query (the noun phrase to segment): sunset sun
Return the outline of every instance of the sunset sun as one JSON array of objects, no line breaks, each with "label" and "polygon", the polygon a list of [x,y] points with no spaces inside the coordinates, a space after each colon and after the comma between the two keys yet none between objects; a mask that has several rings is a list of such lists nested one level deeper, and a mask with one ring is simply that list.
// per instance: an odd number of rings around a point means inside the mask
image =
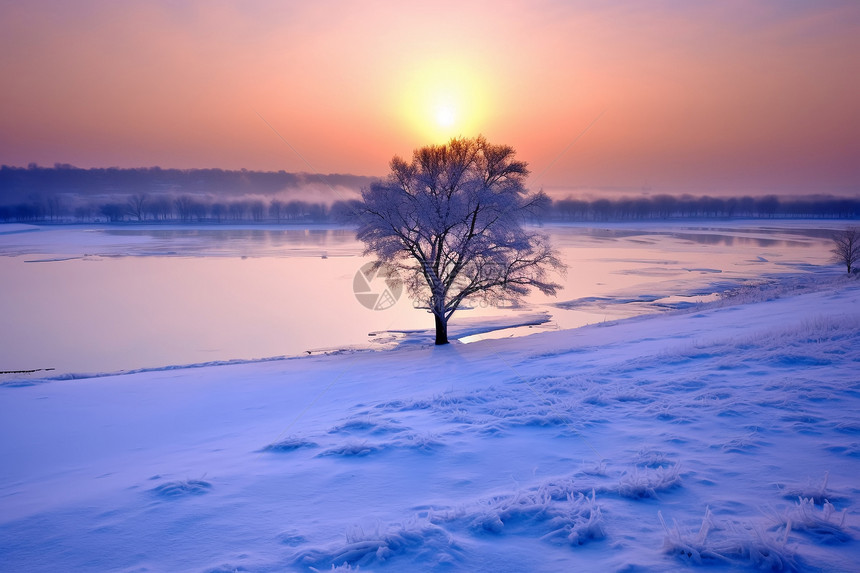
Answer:
[{"label": "sunset sun", "polygon": [[447,129],[454,127],[457,121],[457,114],[453,105],[446,104],[442,104],[436,107],[435,118],[436,123],[440,128]]},{"label": "sunset sun", "polygon": [[490,108],[490,103],[482,78],[461,65],[441,61],[426,64],[422,67],[416,69],[409,81],[405,82],[405,90],[401,97],[401,115],[410,131],[421,141],[444,142],[452,137],[474,135],[480,131]]}]

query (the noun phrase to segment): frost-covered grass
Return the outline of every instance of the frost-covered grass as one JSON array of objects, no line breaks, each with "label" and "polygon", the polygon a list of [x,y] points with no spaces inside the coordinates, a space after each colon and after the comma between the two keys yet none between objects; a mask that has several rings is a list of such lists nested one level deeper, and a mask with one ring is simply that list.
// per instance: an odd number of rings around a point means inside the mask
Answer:
[{"label": "frost-covered grass", "polygon": [[619,495],[633,499],[657,497],[659,492],[668,490],[680,486],[681,480],[678,466],[667,468],[661,466],[653,470],[640,470],[636,468],[630,473],[625,473],[619,481],[617,489]]},{"label": "frost-covered grass", "polygon": [[606,571],[851,571],[860,560],[860,284],[847,281],[819,290],[697,310],[509,340],[492,340],[463,345],[146,372],[0,388],[0,551],[4,570],[49,571]]},{"label": "frost-covered grass", "polygon": [[846,529],[847,507],[838,512],[834,505],[828,501],[824,501],[820,508],[811,498],[798,498],[798,504],[786,510],[778,521],[779,527],[784,529],[786,534],[792,531],[803,532],[811,536],[817,541],[825,544],[844,543],[851,540],[852,536]]},{"label": "frost-covered grass", "polygon": [[698,532],[682,532],[677,523],[670,528],[664,520],[661,512],[657,514],[666,533],[664,548],[666,553],[690,564],[705,565],[715,561],[724,564],[733,564],[768,571],[797,571],[798,565],[794,550],[787,543],[788,531],[778,536],[765,531],[758,525],[725,520],[721,522],[715,521],[708,507]]},{"label": "frost-covered grass", "polygon": [[816,273],[807,273],[778,276],[770,279],[753,280],[725,291],[721,292],[718,300],[700,305],[700,308],[713,307],[722,307],[740,304],[748,304],[773,300],[780,298],[846,286],[855,285],[860,277],[841,274],[831,275],[824,277]]}]

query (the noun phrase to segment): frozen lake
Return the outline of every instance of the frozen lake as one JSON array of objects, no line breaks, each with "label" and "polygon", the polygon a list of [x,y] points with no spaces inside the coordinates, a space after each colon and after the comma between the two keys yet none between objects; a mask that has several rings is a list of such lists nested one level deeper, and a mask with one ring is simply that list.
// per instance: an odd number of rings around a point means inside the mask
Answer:
[{"label": "frozen lake", "polygon": [[[367,260],[351,229],[338,228],[123,226],[52,226],[0,225],[0,317],[0,371],[54,369],[34,375],[107,372],[237,359],[246,360],[347,348],[391,346],[409,340],[410,335],[389,332],[430,328],[433,320],[426,312],[414,309],[405,294],[386,310],[371,310],[360,304],[352,292],[356,273]],[[532,295],[520,309],[480,306],[455,313],[451,332],[473,332],[480,324],[530,322],[544,315],[545,324],[497,331],[489,336],[523,335],[539,329],[568,328],[708,301],[717,293],[739,283],[785,273],[806,273],[837,269],[830,262],[830,234],[845,225],[837,221],[756,221],[545,226],[569,268],[557,299]],[[371,287],[383,288],[378,280]]]}]

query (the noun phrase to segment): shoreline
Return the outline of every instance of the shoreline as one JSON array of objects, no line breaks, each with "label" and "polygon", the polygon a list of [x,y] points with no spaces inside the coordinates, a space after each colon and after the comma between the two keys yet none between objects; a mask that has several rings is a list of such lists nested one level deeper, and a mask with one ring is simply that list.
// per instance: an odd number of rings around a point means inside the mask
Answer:
[{"label": "shoreline", "polygon": [[[670,316],[683,315],[717,309],[764,302],[830,290],[837,291],[843,288],[860,287],[860,278],[844,274],[830,273],[823,277],[819,275],[802,274],[762,277],[721,292],[722,297],[715,300],[677,308],[655,308],[653,312],[565,329],[536,332],[524,335],[501,337],[505,339],[516,340],[540,334],[561,336],[565,333],[576,332],[595,327],[607,327]],[[8,378],[4,381],[3,376],[50,371],[54,368],[41,368],[0,373],[0,388],[36,385],[50,382],[113,377],[144,373],[174,371],[226,366],[246,365],[356,354],[405,352],[434,347],[432,329],[402,331],[394,330],[368,333],[369,338],[390,333],[393,339],[400,336],[391,346],[373,346],[373,341],[369,341],[367,346],[353,346],[311,349],[296,354],[254,358],[217,360],[197,363],[178,364],[105,372],[77,373],[73,372],[52,376],[33,378]],[[491,320],[483,331],[480,326],[466,329],[455,339],[452,335],[451,345],[474,344],[500,338],[495,336],[483,337],[515,329],[543,324],[551,320],[547,318],[543,320],[510,320],[515,324],[494,326],[494,322],[506,322]],[[463,326],[451,324],[453,333]],[[469,342],[462,342],[460,338],[471,338]]]}]

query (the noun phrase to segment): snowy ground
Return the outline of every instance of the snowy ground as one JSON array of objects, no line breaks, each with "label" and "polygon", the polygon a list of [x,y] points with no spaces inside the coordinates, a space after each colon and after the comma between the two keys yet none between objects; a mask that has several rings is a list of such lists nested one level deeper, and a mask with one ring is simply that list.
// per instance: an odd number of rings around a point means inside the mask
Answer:
[{"label": "snowy ground", "polygon": [[188,369],[177,369],[89,379],[3,385],[0,391],[0,566],[3,571],[304,571],[316,570],[405,571],[720,571],[765,570],[856,571],[860,549],[860,282],[837,279],[796,296],[746,293],[731,304],[512,339]]}]

